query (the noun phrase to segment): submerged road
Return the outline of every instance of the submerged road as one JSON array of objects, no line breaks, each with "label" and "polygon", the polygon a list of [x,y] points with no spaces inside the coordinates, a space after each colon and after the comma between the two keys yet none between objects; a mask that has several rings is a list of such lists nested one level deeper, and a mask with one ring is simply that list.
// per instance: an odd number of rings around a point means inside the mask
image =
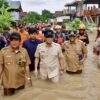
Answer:
[{"label": "submerged road", "polygon": [[62,76],[61,77],[60,83],[52,83],[48,81],[42,81],[39,79],[35,78],[33,74],[32,75],[33,87],[29,88],[30,87],[26,87],[24,90],[18,91],[17,91],[15,95],[11,96],[4,97],[3,94],[2,90],[0,90],[0,100],[100,100],[100,68],[98,68],[97,63],[97,57],[93,55],[92,51],[93,45],[95,38],[95,34],[93,33],[89,33],[90,43],[88,47],[88,55],[87,60],[86,60],[84,69],[82,74],[76,75],[70,75],[66,73]]}]

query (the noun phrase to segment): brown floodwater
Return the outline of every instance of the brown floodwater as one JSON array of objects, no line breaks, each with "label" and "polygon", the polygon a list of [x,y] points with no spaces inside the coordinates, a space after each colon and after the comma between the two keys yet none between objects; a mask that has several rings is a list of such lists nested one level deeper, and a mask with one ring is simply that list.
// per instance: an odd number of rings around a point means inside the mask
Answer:
[{"label": "brown floodwater", "polygon": [[26,87],[25,89],[18,91],[16,91],[16,94],[12,96],[3,97],[3,92],[4,91],[0,90],[0,100],[100,100],[100,68],[98,68],[97,63],[97,57],[93,55],[92,51],[93,45],[95,39],[95,35],[94,33],[90,33],[89,37],[90,39],[90,43],[88,47],[88,56],[86,62],[85,60],[85,64],[84,69],[82,74],[74,75],[70,75],[66,73],[60,77],[61,79],[59,83],[54,83],[47,81],[43,81],[38,78],[34,77],[33,73],[31,74],[32,76],[33,86],[31,88],[27,86]]}]

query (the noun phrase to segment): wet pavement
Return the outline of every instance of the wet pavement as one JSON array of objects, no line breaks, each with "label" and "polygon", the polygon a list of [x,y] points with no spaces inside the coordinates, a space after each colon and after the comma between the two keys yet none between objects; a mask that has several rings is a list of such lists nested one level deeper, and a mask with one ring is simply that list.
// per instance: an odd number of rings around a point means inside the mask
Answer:
[{"label": "wet pavement", "polygon": [[26,87],[24,90],[16,91],[16,94],[12,96],[10,96],[4,97],[1,89],[0,94],[0,100],[100,100],[100,68],[98,68],[97,63],[97,57],[93,55],[92,51],[93,45],[95,38],[95,37],[94,33],[90,33],[90,43],[88,47],[88,56],[86,62],[85,60],[85,64],[84,69],[82,74],[76,75],[70,75],[66,73],[62,76],[61,75],[61,79],[59,83],[52,83],[48,81],[43,81],[34,77],[33,73],[32,75],[33,87],[29,88],[30,87]]}]

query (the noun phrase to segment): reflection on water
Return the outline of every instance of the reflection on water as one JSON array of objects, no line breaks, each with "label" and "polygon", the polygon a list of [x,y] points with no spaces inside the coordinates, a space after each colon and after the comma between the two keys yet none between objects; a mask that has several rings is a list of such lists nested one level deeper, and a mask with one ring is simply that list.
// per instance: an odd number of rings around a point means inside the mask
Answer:
[{"label": "reflection on water", "polygon": [[[41,81],[40,79],[36,79],[32,73],[33,87],[30,87],[32,88],[27,87],[23,90],[19,91],[18,90],[14,96],[12,96],[4,97],[2,91],[0,91],[0,100],[100,100],[100,70],[97,66],[97,60],[96,56],[94,57],[92,53],[92,49],[94,36],[93,33],[90,36],[91,42],[88,48],[88,57],[85,63],[85,66],[82,74],[76,75],[70,75],[65,73],[61,78],[60,83],[52,83],[48,81]],[[95,61],[94,59],[95,57]]]}]

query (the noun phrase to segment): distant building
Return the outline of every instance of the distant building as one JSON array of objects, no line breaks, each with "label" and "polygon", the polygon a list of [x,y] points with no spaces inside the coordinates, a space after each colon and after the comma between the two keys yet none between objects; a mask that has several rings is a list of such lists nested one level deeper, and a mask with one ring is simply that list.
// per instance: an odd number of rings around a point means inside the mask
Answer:
[{"label": "distant building", "polygon": [[11,1],[9,0],[9,4],[12,8],[8,11],[12,12],[13,18],[15,21],[19,21],[21,17],[20,14],[22,12],[22,8],[21,3],[20,1]]},{"label": "distant building", "polygon": [[20,16],[21,18],[27,16],[28,13],[26,12],[20,12]]},{"label": "distant building", "polygon": [[64,16],[63,11],[55,11],[54,15],[53,13],[53,18],[60,17],[58,16],[63,16],[63,14]]},{"label": "distant building", "polygon": [[[68,14],[65,15],[70,15],[70,17],[75,16],[75,17],[79,17],[84,19],[85,17],[85,21],[89,23],[94,23],[100,26],[100,0],[75,0],[75,1],[71,3],[68,3],[64,6],[67,7],[68,11]],[[72,13],[71,11],[73,7],[74,7],[74,8],[76,12],[77,13]],[[89,3],[90,4],[94,5],[92,7],[88,7]],[[97,4],[98,6],[98,8],[95,7],[94,4]]]}]

